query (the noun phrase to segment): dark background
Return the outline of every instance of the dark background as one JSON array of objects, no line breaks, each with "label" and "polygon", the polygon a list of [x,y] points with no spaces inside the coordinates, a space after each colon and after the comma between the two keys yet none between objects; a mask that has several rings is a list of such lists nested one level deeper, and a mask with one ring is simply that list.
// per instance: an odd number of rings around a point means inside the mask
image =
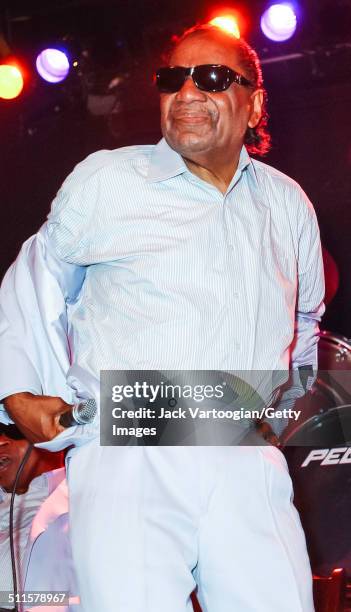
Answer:
[{"label": "dark background", "polygon": [[[178,34],[198,21],[206,21],[221,5],[191,0],[186,1],[132,0],[113,2],[93,0],[26,2],[3,0],[0,10],[0,28],[13,54],[19,57],[26,74],[24,93],[15,101],[0,100],[0,175],[1,217],[0,277],[15,257],[23,241],[38,229],[48,213],[51,201],[64,178],[81,159],[95,150],[146,142],[153,143],[159,139],[157,96],[152,84],[152,71],[160,62],[160,51],[172,34]],[[323,244],[335,259],[340,273],[340,288],[328,308],[323,323],[324,328],[351,337],[351,320],[349,313],[351,298],[350,198],[351,190],[351,6],[349,0],[301,0],[299,4],[300,25],[297,34],[287,43],[269,43],[259,32],[259,17],[267,3],[258,0],[235,3],[235,7],[244,15],[246,39],[257,48],[262,59],[265,81],[269,96],[270,127],[274,146],[265,160],[298,181],[313,202],[319,219]],[[47,85],[35,75],[34,64],[36,53],[47,44],[63,41],[68,45],[72,59],[77,59],[78,67],[63,84]],[[108,85],[116,75],[122,81],[113,91],[114,109],[107,115],[93,114],[89,109],[93,103],[100,108],[109,94]],[[297,53],[299,57],[291,59],[291,53]]]}]

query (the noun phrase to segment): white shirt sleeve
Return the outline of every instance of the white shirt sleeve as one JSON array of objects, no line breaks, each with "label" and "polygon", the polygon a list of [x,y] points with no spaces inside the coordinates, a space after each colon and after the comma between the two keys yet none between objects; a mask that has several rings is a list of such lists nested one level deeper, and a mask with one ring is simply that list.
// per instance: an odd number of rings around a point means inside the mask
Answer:
[{"label": "white shirt sleeve", "polygon": [[[91,234],[95,226],[92,219],[99,193],[99,171],[109,159],[110,151],[102,151],[93,154],[81,162],[65,180],[54,201],[47,221],[36,234],[25,242],[16,260],[5,275],[0,293],[0,400],[12,394],[25,391],[43,395],[58,396],[69,403],[75,402],[74,390],[66,381],[66,374],[70,364],[70,331],[67,316],[67,306],[76,302],[83,284],[88,262],[84,258],[88,245],[94,243]],[[7,423],[12,422],[0,403],[0,421]]]},{"label": "white shirt sleeve", "polygon": [[325,289],[323,263],[319,229],[314,208],[302,190],[302,204],[299,222],[300,226],[298,248],[298,291],[296,309],[295,334],[291,352],[291,366],[294,370],[304,365],[312,365],[314,372],[318,366],[318,357],[317,352],[319,336],[319,324],[326,308],[323,302]]},{"label": "white shirt sleeve", "polygon": [[[305,395],[315,380],[318,368],[318,357],[319,323],[325,311],[324,300],[325,289],[323,263],[319,229],[314,208],[301,189],[302,205],[299,218],[300,226],[298,249],[298,291],[295,318],[295,332],[291,350],[291,369],[289,385],[283,392],[275,408],[281,410],[293,409],[297,400]],[[280,436],[289,422],[288,418],[279,418],[270,419],[269,423],[276,435]],[[311,366],[310,370],[306,370],[306,385],[302,382],[303,374],[296,371],[303,366]]]},{"label": "white shirt sleeve", "polygon": [[[73,303],[78,297],[85,275],[86,268],[62,261],[56,255],[50,243],[47,224],[44,224],[37,234],[28,239],[24,244],[17,259],[5,275],[0,294],[0,399],[21,391],[62,397],[67,402],[72,402],[72,393],[66,382],[66,373],[70,364],[69,333],[66,313],[67,303]],[[0,406],[0,421],[11,422],[3,406]]]}]

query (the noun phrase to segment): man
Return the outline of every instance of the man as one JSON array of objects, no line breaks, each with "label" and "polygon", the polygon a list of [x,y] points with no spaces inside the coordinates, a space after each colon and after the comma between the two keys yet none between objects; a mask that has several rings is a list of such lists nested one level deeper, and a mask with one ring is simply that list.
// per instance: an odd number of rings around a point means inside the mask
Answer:
[{"label": "man", "polygon": [[[29,443],[14,425],[5,426],[0,424],[0,591],[13,591],[13,580],[10,545],[10,512],[11,494],[13,490],[17,473],[23,458],[28,454],[17,483],[14,507],[14,549],[16,561],[17,588],[19,592],[67,591],[76,596],[77,592],[68,536],[68,500],[63,461],[63,453],[53,453],[33,447],[29,452]],[[68,605],[63,606],[41,606],[40,610],[50,609],[51,612],[68,610]],[[13,609],[13,605],[2,601],[0,608]],[[35,608],[23,605],[23,611]]]},{"label": "man", "polygon": [[[100,369],[273,370],[316,364],[318,322],[322,314],[324,287],[318,227],[313,208],[300,188],[281,173],[249,158],[243,141],[258,152],[264,136],[264,93],[257,55],[244,43],[208,25],[186,33],[172,49],[167,64],[182,68],[159,71],[157,79],[161,94],[161,122],[164,139],[157,145],[100,152],[89,157],[69,176],[55,200],[47,224],[24,246],[15,266],[8,272],[2,288],[3,344],[16,357],[19,377],[4,376],[0,391],[9,415],[30,438],[54,449],[75,442],[68,469],[73,554],[84,611],[162,612],[179,612],[191,609],[190,595],[197,584],[199,601],[205,611],[313,612],[311,574],[301,524],[292,502],[291,482],[283,455],[274,447],[99,447],[97,418],[93,424],[63,430],[58,420],[74,401],[93,396],[98,402]],[[19,291],[27,297],[24,306]]]}]

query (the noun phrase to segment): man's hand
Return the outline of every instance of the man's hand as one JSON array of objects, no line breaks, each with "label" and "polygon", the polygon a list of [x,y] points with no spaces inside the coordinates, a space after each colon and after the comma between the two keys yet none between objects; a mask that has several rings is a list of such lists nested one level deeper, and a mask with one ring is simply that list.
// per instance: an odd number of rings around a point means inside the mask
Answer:
[{"label": "man's hand", "polygon": [[267,441],[271,444],[275,446],[279,447],[280,443],[278,438],[268,423],[264,421],[258,421],[256,424],[256,431]]},{"label": "man's hand", "polygon": [[26,392],[11,395],[4,399],[3,402],[9,415],[26,438],[33,443],[51,440],[65,429],[59,423],[59,417],[73,407],[65,402],[59,397],[41,396]]}]

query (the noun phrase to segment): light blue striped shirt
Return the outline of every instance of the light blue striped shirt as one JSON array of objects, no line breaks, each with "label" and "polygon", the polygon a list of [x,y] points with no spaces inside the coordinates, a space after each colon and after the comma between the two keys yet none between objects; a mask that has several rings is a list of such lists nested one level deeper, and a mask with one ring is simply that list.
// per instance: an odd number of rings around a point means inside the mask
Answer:
[{"label": "light blue striped shirt", "polygon": [[182,158],[162,140],[156,145],[135,146],[95,153],[78,165],[64,183],[53,203],[47,222],[36,235],[25,243],[17,260],[4,279],[1,296],[0,343],[0,398],[22,390],[60,396],[70,402],[75,396],[86,397],[92,391],[102,369],[159,369],[277,370],[308,363],[316,366],[318,322],[323,314],[324,280],[319,232],[314,209],[298,184],[280,172],[261,162],[251,159],[243,146],[238,167],[225,194],[190,172]]}]

